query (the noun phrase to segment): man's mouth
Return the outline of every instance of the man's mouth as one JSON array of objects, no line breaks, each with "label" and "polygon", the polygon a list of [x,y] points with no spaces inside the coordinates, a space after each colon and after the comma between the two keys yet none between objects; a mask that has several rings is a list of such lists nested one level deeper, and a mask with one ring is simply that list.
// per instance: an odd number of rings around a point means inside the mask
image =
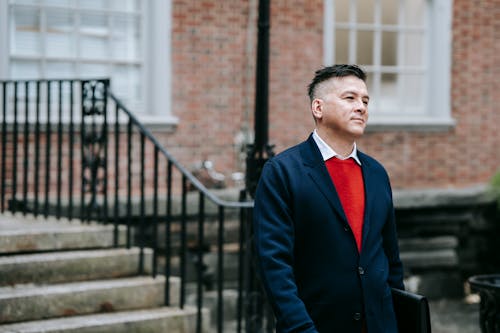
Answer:
[{"label": "man's mouth", "polygon": [[361,118],[352,118],[353,121],[362,122],[360,123],[365,123],[365,120]]}]

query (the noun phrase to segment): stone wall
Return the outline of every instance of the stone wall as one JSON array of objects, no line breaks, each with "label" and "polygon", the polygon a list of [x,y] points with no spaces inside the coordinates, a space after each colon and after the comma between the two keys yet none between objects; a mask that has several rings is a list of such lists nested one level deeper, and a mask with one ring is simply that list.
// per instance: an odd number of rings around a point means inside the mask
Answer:
[{"label": "stone wall", "polygon": [[405,264],[405,271],[408,278],[407,287],[433,298],[448,296],[462,296],[464,291],[464,282],[472,275],[500,272],[500,245],[498,241],[500,234],[500,211],[495,202],[485,187],[475,187],[459,190],[443,190],[397,191],[394,195],[396,211],[396,217],[400,242],[402,259]]}]

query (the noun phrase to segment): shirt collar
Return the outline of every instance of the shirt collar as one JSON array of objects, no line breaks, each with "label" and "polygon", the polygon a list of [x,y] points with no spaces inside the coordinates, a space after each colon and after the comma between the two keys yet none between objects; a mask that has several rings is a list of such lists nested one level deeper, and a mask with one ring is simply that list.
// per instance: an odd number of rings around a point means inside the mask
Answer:
[{"label": "shirt collar", "polygon": [[[323,160],[325,161],[333,157],[336,157],[340,159],[344,159],[330,147],[318,134],[316,129],[314,129],[312,136],[321,153]],[[355,142],[353,150],[350,155],[346,158],[345,159],[352,158],[360,165],[361,165],[361,161],[358,157],[357,150],[357,146]]]}]

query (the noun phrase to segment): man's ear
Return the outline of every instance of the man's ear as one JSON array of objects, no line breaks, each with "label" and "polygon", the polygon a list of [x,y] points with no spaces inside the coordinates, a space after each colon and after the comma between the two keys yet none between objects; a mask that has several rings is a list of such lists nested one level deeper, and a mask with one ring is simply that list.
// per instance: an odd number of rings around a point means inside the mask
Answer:
[{"label": "man's ear", "polygon": [[311,104],[311,110],[312,114],[315,119],[321,119],[323,114],[323,100],[317,98],[313,100]]}]

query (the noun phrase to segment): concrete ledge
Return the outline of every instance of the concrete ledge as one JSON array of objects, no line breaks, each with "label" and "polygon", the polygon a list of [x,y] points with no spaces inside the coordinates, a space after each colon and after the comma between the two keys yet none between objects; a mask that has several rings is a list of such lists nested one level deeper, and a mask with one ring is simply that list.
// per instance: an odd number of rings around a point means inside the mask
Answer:
[{"label": "concrete ledge", "polygon": [[494,199],[492,195],[488,190],[487,185],[479,185],[477,186],[460,189],[453,188],[439,189],[403,190],[394,190],[393,196],[394,198],[394,204],[396,209],[421,208],[426,208],[442,206],[467,206],[479,204],[486,204],[493,203]]}]

